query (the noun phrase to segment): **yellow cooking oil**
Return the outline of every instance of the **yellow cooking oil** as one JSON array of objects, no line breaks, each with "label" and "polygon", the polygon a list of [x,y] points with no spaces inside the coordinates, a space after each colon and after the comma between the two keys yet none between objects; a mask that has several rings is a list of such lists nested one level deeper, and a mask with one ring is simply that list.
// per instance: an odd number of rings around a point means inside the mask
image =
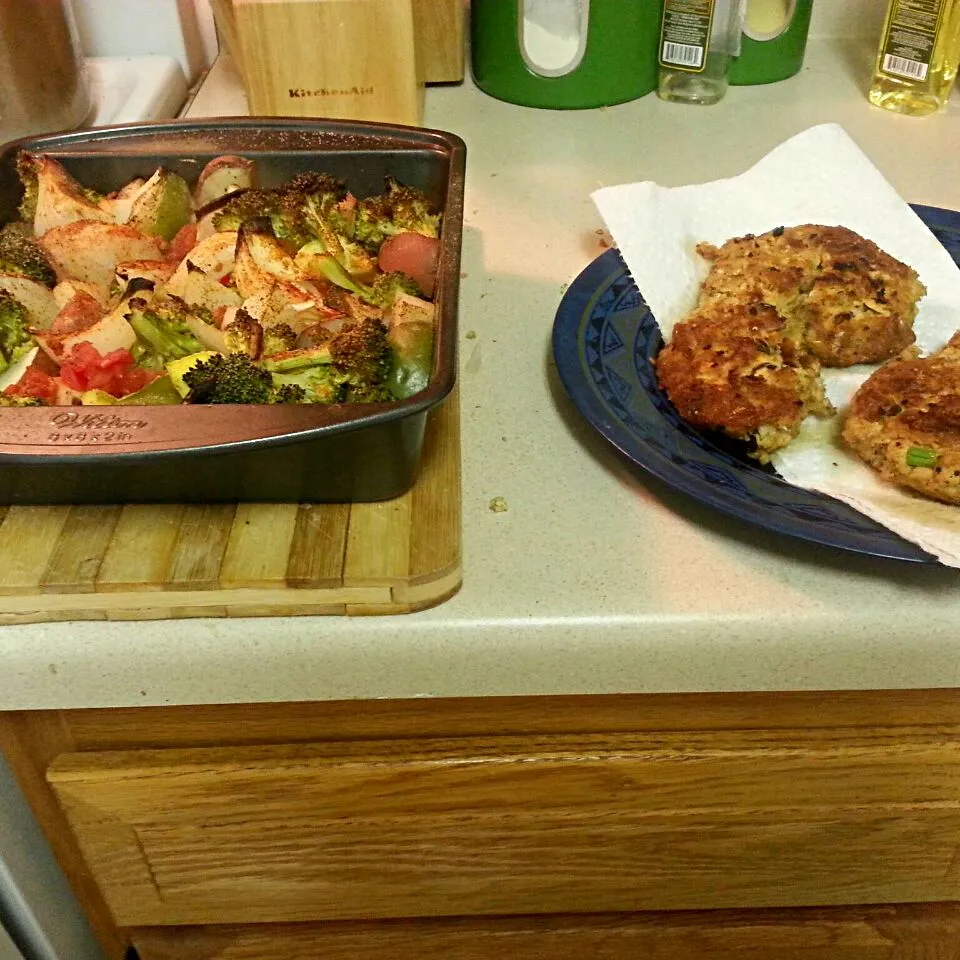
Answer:
[{"label": "yellow cooking oil", "polygon": [[873,105],[911,116],[924,116],[935,112],[945,105],[955,81],[960,60],[960,0],[890,0],[869,97]]}]

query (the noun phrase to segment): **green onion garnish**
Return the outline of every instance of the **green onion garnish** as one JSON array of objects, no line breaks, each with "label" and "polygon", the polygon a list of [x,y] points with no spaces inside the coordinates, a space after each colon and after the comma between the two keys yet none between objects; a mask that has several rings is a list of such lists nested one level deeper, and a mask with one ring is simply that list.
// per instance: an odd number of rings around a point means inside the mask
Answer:
[{"label": "green onion garnish", "polygon": [[906,456],[906,462],[907,466],[912,467],[931,468],[935,467],[939,459],[939,453],[935,450],[930,448],[915,446],[908,449]]}]

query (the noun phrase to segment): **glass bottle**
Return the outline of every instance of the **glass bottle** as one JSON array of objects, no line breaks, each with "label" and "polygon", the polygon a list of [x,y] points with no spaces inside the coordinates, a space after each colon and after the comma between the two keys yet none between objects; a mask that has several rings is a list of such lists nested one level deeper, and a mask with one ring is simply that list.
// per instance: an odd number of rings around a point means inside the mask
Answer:
[{"label": "glass bottle", "polygon": [[660,43],[658,97],[667,101],[705,105],[714,104],[724,96],[728,85],[727,75],[730,57],[738,52],[743,17],[742,0],[665,0]]},{"label": "glass bottle", "polygon": [[935,112],[945,105],[955,80],[960,59],[960,0],[890,0],[869,97],[870,102],[877,106],[911,116],[922,116]]}]

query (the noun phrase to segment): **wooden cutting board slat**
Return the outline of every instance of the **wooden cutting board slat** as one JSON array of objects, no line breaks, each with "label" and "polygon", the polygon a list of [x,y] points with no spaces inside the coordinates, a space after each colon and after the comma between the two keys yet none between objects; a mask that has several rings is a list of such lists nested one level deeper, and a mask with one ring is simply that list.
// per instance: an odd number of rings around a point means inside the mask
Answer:
[{"label": "wooden cutting board slat", "polygon": [[0,623],[35,622],[79,619],[149,619],[205,616],[366,615],[404,613],[436,604],[455,593],[461,582],[459,403],[456,392],[428,418],[420,477],[412,489],[394,500],[368,504],[252,504],[0,507]]}]

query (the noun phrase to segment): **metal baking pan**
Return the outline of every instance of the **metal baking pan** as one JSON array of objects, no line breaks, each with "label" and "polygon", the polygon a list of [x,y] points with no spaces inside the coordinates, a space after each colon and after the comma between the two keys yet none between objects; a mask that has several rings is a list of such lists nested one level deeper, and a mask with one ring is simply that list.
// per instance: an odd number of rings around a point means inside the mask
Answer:
[{"label": "metal baking pan", "polygon": [[424,190],[443,214],[436,298],[437,311],[432,378],[426,390],[404,400],[389,404],[72,407],[0,408],[0,504],[280,501],[355,502],[391,499],[407,490],[417,477],[427,415],[454,388],[457,358],[457,317],[466,146],[458,136],[440,131],[366,122],[272,118],[221,119],[126,125],[39,136],[16,141],[0,148],[0,223],[15,218],[21,192],[13,161],[20,148],[57,157],[79,181],[101,191],[111,191],[137,175],[149,176],[158,165],[165,165],[193,181],[208,160],[226,153],[255,159],[262,185],[275,186],[298,172],[313,170],[340,175],[358,197],[381,192],[386,173]]}]

